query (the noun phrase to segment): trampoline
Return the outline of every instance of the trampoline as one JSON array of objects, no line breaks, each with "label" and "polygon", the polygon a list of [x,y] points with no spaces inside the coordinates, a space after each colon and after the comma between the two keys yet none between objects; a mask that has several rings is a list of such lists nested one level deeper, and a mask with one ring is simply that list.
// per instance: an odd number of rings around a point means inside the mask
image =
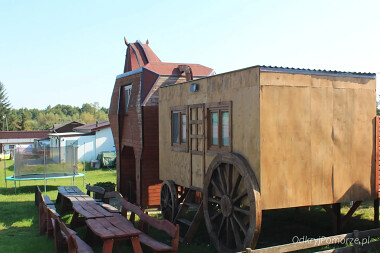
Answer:
[{"label": "trampoline", "polygon": [[7,180],[16,181],[22,181],[35,180],[54,179],[65,178],[80,177],[84,177],[84,174],[82,173],[73,174],[67,173],[61,172],[63,173],[56,172],[58,173],[45,173],[47,174],[42,173],[28,174],[16,176],[10,176],[6,178]]},{"label": "trampoline", "polygon": [[83,186],[85,183],[85,173],[78,173],[77,158],[77,147],[73,146],[68,146],[56,148],[44,147],[35,148],[31,147],[19,147],[14,150],[14,175],[6,177],[6,171],[4,168],[4,174],[6,187],[7,189],[7,181],[14,181],[15,193],[17,192],[17,180],[20,186],[20,181],[44,180],[45,191],[46,193],[46,188],[47,180],[52,179],[56,179],[71,178],[72,184],[73,185],[77,177],[83,177]]}]

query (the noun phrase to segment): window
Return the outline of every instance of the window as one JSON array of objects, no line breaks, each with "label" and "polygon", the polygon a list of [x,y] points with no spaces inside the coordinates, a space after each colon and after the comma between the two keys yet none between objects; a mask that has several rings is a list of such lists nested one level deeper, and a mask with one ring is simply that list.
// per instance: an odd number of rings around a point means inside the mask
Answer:
[{"label": "window", "polygon": [[175,151],[188,151],[187,132],[187,107],[185,106],[176,106],[178,107],[173,107],[171,110],[171,149]]},{"label": "window", "polygon": [[215,151],[225,151],[230,152],[232,151],[231,142],[231,102],[220,102],[218,103],[211,103],[206,105],[207,109],[208,131],[207,143],[208,150]]},{"label": "window", "polygon": [[128,108],[130,100],[131,95],[132,85],[126,85],[128,86],[124,86],[125,103],[125,112],[128,112]]}]

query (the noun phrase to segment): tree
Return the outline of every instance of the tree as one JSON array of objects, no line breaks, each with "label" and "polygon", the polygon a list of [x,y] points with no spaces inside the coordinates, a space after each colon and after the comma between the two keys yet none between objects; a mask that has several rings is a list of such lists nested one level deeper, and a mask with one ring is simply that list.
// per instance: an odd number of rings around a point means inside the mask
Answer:
[{"label": "tree", "polygon": [[11,104],[10,103],[4,86],[3,83],[0,82],[0,115],[2,119],[5,123],[5,126],[3,123],[3,130],[8,129],[8,119],[6,118],[11,108]]}]

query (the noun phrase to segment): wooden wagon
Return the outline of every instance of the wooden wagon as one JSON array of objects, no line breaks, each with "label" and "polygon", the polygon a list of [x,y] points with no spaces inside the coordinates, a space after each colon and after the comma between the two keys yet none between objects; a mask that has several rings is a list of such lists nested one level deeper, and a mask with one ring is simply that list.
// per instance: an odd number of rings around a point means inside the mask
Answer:
[{"label": "wooden wagon", "polygon": [[[164,216],[171,221],[187,223],[193,233],[203,214],[211,240],[219,252],[234,251],[255,246],[260,232],[262,210],[321,205],[341,213],[338,203],[378,199],[378,170],[376,166],[378,155],[375,138],[376,134],[375,126],[376,112],[375,74],[255,66],[249,68],[178,84],[163,85],[159,90],[159,178],[164,181],[161,188],[161,206]],[[192,207],[199,209],[193,221],[187,221],[182,217],[185,209]],[[193,192],[200,192],[203,200],[197,206]]]}]

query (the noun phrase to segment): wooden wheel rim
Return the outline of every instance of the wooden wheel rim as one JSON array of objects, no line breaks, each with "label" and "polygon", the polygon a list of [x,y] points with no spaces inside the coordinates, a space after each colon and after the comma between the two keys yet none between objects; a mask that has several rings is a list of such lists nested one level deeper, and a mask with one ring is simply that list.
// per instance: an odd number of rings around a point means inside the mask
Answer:
[{"label": "wooden wheel rim", "polygon": [[[235,154],[228,153],[221,155],[217,155],[211,163],[209,167],[205,178],[203,190],[203,204],[205,221],[211,240],[219,252],[234,252],[242,250],[249,247],[254,248],[257,242],[261,227],[261,218],[260,195],[259,187],[255,176],[247,161],[242,156]],[[242,205],[244,200],[249,206]],[[212,194],[219,191],[219,196]],[[244,189],[239,193],[239,189]],[[240,220],[244,216],[244,221]],[[238,215],[241,211],[242,215]],[[240,185],[245,185],[241,188]]]},{"label": "wooden wheel rim", "polygon": [[170,180],[168,180],[163,182],[161,186],[160,201],[160,205],[162,214],[164,218],[172,222],[173,222],[176,215],[177,207],[178,203],[177,202],[177,190],[176,190],[174,182]]}]

